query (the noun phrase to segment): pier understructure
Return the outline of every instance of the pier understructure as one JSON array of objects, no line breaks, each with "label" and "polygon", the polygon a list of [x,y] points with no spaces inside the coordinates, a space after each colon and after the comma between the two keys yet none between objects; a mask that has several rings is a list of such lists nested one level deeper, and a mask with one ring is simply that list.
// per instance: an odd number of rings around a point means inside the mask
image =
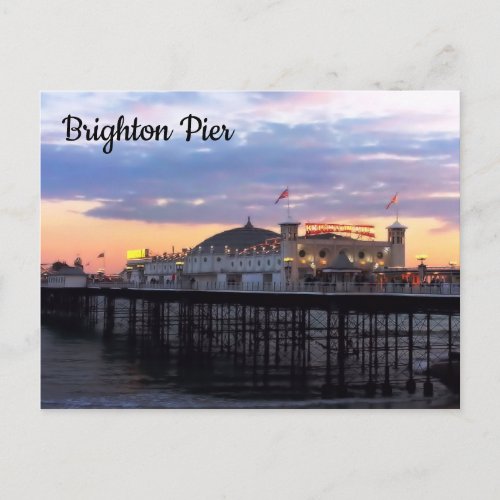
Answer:
[{"label": "pier understructure", "polygon": [[171,358],[188,371],[225,366],[234,374],[234,383],[251,389],[264,396],[279,391],[294,395],[315,392],[320,398],[377,397],[390,398],[394,392],[431,398],[444,389],[458,394],[460,336],[459,298],[451,296],[333,295],[196,291],[192,290],[70,289],[41,289],[42,321],[64,321],[93,327],[104,336],[122,335],[143,351]]}]

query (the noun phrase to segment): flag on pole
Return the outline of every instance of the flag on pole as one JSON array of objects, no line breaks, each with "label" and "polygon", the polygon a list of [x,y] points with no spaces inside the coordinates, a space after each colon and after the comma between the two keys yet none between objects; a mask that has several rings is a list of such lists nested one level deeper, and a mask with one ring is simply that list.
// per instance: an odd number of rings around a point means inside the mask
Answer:
[{"label": "flag on pole", "polygon": [[279,196],[275,202],[276,205],[281,199],[289,198],[288,186]]},{"label": "flag on pole", "polygon": [[105,255],[103,251],[102,253],[101,253],[96,257],[99,258],[104,258]]},{"label": "flag on pole", "polygon": [[398,201],[398,193],[396,193],[392,198],[388,204],[387,203],[386,210],[390,208],[392,205],[397,203]]}]

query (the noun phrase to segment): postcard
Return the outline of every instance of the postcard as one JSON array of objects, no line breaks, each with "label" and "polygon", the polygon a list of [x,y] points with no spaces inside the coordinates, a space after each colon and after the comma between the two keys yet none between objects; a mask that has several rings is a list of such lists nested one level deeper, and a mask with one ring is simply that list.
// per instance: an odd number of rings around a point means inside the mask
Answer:
[{"label": "postcard", "polygon": [[459,93],[454,91],[426,91],[58,92],[41,93],[41,408],[460,408],[460,350]]}]

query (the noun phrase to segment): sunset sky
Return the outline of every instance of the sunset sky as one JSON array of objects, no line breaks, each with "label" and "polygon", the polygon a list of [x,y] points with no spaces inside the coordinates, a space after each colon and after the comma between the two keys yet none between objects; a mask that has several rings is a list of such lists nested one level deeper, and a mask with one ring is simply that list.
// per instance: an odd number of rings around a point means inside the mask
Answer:
[{"label": "sunset sky", "polygon": [[[450,260],[459,262],[459,93],[449,91],[367,92],[271,92],[71,93],[55,92],[41,94],[42,127],[41,140],[42,264],[64,259],[71,264],[78,254],[86,265],[86,272],[95,272],[103,263],[96,255],[106,252],[106,272],[120,272],[125,264],[127,249],[148,248],[157,253],[193,246],[216,232],[245,224],[248,215],[255,226],[278,230],[278,223],[286,218],[286,202],[274,203],[278,195],[289,186],[292,217],[298,221],[375,224],[376,239],[386,239],[385,227],[395,220],[395,208],[384,209],[394,194],[399,192],[399,220],[407,226],[406,265],[416,265],[416,253],[428,253],[428,265],[447,265]],[[65,141],[66,127],[60,122],[69,114],[80,117],[87,124],[113,125],[122,114],[127,125],[137,116],[141,125],[167,125],[175,130],[169,142],[116,142],[110,155],[102,152],[103,142]],[[198,137],[186,143],[181,119],[190,114],[208,119],[208,125],[225,125],[236,132],[230,141],[204,142]]]}]

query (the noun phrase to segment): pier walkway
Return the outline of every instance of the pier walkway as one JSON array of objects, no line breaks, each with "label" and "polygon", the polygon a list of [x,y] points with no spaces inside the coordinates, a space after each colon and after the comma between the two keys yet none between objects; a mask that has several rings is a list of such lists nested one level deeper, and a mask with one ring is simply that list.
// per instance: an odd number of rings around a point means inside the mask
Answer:
[{"label": "pier walkway", "polygon": [[339,283],[335,284],[315,283],[281,285],[277,284],[245,283],[236,284],[218,283],[213,283],[202,286],[188,283],[174,284],[157,284],[104,282],[88,283],[87,288],[110,289],[168,290],[218,291],[239,292],[299,293],[318,294],[359,294],[422,295],[443,295],[460,297],[460,285],[447,283],[410,285],[412,284],[392,283],[385,284],[375,283]]}]

